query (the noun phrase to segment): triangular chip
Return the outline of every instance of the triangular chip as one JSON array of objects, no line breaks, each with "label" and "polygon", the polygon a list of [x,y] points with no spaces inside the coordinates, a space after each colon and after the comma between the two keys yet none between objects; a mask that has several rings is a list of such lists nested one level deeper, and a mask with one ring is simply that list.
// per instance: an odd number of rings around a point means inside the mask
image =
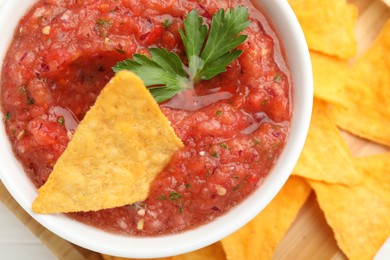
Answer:
[{"label": "triangular chip", "polygon": [[335,107],[335,120],[339,127],[356,135],[385,145],[390,146],[390,136],[389,132],[390,124],[390,89],[390,19],[385,25],[380,35],[371,48],[358,59],[351,69],[350,78],[345,87],[346,98],[344,100],[343,108],[339,107]]},{"label": "triangular chip", "polygon": [[124,71],[117,74],[106,86],[98,97],[95,104],[88,112],[82,121],[65,151],[58,160],[47,182],[39,190],[39,194],[33,205],[33,210],[38,213],[51,213],[85,211],[93,211],[121,206],[147,199],[150,184],[156,176],[169,162],[173,154],[183,145],[181,141],[175,134],[169,122],[162,113],[157,104],[141,80],[131,72]]},{"label": "triangular chip", "polygon": [[313,71],[314,89],[314,93],[315,97],[334,104],[343,105],[345,102],[345,85],[349,75],[348,65],[347,61],[339,59],[335,57],[311,51],[310,53]]},{"label": "triangular chip", "polygon": [[343,59],[353,58],[357,51],[357,43],[354,32],[358,14],[356,6],[348,4],[346,0],[288,0],[295,13],[303,29],[309,48],[309,49],[336,56]]},{"label": "triangular chip", "polygon": [[373,259],[375,255],[390,234],[390,154],[386,154],[363,158],[356,159],[356,165],[364,174],[364,180],[361,184],[349,187],[342,185],[311,181],[309,182],[315,191],[319,204],[325,215],[326,220],[333,230],[338,244],[341,249],[349,259]]},{"label": "triangular chip", "polygon": [[341,135],[328,109],[326,104],[319,100],[315,100],[313,110],[311,123],[305,145],[297,164],[293,172],[296,175],[313,180],[324,181],[330,183],[336,183],[350,185],[360,183],[362,179],[361,173],[355,169],[350,152]]},{"label": "triangular chip", "polygon": [[[345,108],[337,106],[333,108],[333,112],[336,124],[342,129],[355,135],[362,138],[367,139],[386,146],[390,147],[390,116],[385,116],[381,113],[376,110],[381,109],[389,109],[390,107],[383,105],[378,105],[377,109],[372,109],[368,107],[363,107],[359,109],[354,107],[352,108]],[[382,108],[378,107],[382,106]]]},{"label": "triangular chip", "polygon": [[298,213],[310,195],[311,189],[304,179],[292,175],[279,193],[265,209],[250,222],[242,228],[221,241],[226,254],[228,260],[251,259],[272,259],[277,246],[295,219]]}]

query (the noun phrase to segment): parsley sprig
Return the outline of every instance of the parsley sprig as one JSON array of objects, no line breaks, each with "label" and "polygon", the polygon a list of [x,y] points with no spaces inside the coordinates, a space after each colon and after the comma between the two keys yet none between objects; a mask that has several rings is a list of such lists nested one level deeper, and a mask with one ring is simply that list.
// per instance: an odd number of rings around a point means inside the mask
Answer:
[{"label": "parsley sprig", "polygon": [[170,52],[163,48],[150,48],[150,58],[145,55],[138,54],[134,54],[132,58],[117,63],[113,68],[114,72],[118,72],[122,70],[130,70],[139,76],[144,82],[157,102],[162,102],[172,97],[183,90],[193,88],[195,84],[202,80],[208,80],[225,71],[228,65],[242,54],[242,50],[236,48],[247,39],[247,35],[239,35],[243,30],[249,26],[248,13],[248,8],[239,6],[234,9],[230,9],[225,12],[222,8],[212,17],[210,29],[203,23],[203,19],[196,10],[192,10],[186,17],[184,21],[184,31],[180,29],[179,30],[186,52],[188,59],[188,69],[183,63],[176,53]]},{"label": "parsley sprig", "polygon": [[139,76],[144,82],[145,86],[148,86],[151,93],[157,102],[161,102],[171,98],[183,89],[187,89],[191,87],[191,82],[187,79],[187,74],[180,59],[175,53],[169,52],[163,48],[150,48],[151,59],[144,55],[138,54],[133,54],[133,60],[127,59],[122,62],[120,62],[113,68],[116,73],[122,70],[130,70]]}]

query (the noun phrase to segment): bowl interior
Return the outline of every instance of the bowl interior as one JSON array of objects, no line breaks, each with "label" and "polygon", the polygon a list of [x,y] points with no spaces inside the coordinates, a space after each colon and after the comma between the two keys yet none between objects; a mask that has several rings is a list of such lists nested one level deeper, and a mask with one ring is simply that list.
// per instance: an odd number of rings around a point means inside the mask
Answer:
[{"label": "bowl interior", "polygon": [[[80,246],[99,252],[117,256],[146,258],[161,257],[185,253],[206,246],[219,240],[243,226],[262,210],[274,197],[288,178],[302,150],[308,129],[310,120],[313,94],[311,65],[306,43],[300,26],[287,1],[283,0],[258,0],[253,2],[261,4],[279,33],[280,40],[284,43],[285,50],[294,82],[294,108],[291,128],[286,146],[277,163],[261,187],[241,203],[226,214],[207,224],[193,230],[174,235],[158,237],[139,238],[110,234],[97,229],[72,220],[62,215],[36,215],[31,210],[31,205],[37,194],[36,190],[25,174],[23,168],[12,153],[12,149],[5,132],[4,125],[0,122],[0,178],[12,195],[24,209],[35,219],[51,231],[71,242]],[[0,12],[0,28],[3,38],[0,42],[0,58],[2,61],[19,20],[35,0],[15,0],[5,2]]]}]

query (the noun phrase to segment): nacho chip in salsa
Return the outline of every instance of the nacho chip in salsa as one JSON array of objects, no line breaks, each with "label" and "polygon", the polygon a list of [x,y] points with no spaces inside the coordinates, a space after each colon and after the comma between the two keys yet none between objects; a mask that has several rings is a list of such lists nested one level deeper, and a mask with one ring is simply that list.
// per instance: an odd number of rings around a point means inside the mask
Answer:
[{"label": "nacho chip in salsa", "polygon": [[121,206],[145,200],[148,195],[151,183],[169,162],[173,154],[184,145],[177,136],[148,90],[137,76],[131,72],[124,71],[117,74],[102,91],[96,101],[95,105],[89,110],[76,131],[66,150],[58,160],[48,180],[39,190],[38,196],[33,205],[33,210],[38,213],[52,213],[86,211],[93,211]]},{"label": "nacho chip in salsa", "polygon": [[[293,108],[293,89],[288,63],[283,54],[283,44],[279,39],[270,20],[248,0],[200,2],[196,0],[161,1],[111,0],[81,1],[48,1],[38,0],[24,17],[5,57],[1,78],[2,111],[9,117],[5,126],[11,145],[33,183],[38,188],[45,183],[58,159],[64,151],[74,130],[95,101],[101,90],[114,74],[112,67],[120,61],[136,57],[147,60],[142,54],[149,56],[152,48],[163,48],[178,55],[169,68],[175,70],[175,66],[181,62],[188,66],[186,52],[180,34],[186,15],[195,9],[208,27],[214,14],[241,6],[239,14],[249,13],[250,27],[247,22],[235,24],[234,30],[246,28],[234,41],[233,47],[240,40],[239,47],[221,58],[228,67],[212,66],[210,70],[222,72],[211,79],[196,81],[195,86],[189,85],[181,92],[158,105],[185,146],[173,156],[172,160],[153,180],[148,197],[144,201],[113,208],[92,211],[66,213],[69,217],[109,232],[138,236],[154,236],[176,233],[203,225],[224,214],[256,190],[270,172],[284,148],[289,132]],[[170,88],[176,88],[170,79],[171,74],[160,69]],[[174,57],[163,52],[160,56],[160,67],[166,67],[163,60]],[[99,152],[106,152],[103,145],[94,154],[99,158]],[[155,128],[145,127],[145,135]],[[142,153],[146,160],[155,160]],[[104,140],[93,141],[104,144]],[[158,92],[159,88],[154,88],[153,92]]]}]

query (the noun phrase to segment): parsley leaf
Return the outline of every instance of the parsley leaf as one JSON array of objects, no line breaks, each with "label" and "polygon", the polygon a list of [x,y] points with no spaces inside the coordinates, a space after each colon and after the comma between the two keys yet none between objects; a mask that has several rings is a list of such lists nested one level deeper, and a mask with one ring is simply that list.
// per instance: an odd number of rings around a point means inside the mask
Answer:
[{"label": "parsley leaf", "polygon": [[190,88],[192,86],[188,80],[184,67],[179,57],[175,53],[169,52],[166,49],[152,48],[150,50],[151,58],[149,58],[145,55],[137,54],[133,54],[133,60],[128,59],[118,63],[113,69],[115,73],[116,73],[122,70],[130,70],[139,76],[144,82],[145,86],[150,87],[150,91],[157,102],[161,102],[166,100],[177,94],[177,93],[186,88]]},{"label": "parsley leaf", "polygon": [[180,199],[182,197],[181,194],[180,194],[176,192],[170,192],[169,197],[170,200],[172,201]]},{"label": "parsley leaf", "polygon": [[[247,20],[248,14],[248,9],[239,6],[234,9],[230,9],[225,12],[222,8],[213,16],[207,41],[203,50],[200,56],[195,58],[197,61],[193,62],[195,67],[191,69],[191,59],[194,58],[189,55],[190,63],[190,71],[196,71],[196,75],[191,75],[195,83],[201,80],[208,80],[221,73],[226,71],[226,66],[228,65],[242,54],[241,50],[235,49],[248,38],[246,35],[241,35],[237,36],[239,33],[249,26],[249,20]],[[188,54],[187,47],[186,50]]]},{"label": "parsley leaf", "polygon": [[5,116],[5,120],[10,120],[12,116],[10,112],[7,112]]},{"label": "parsley leaf", "polygon": [[184,21],[184,31],[180,29],[179,30],[186,52],[188,59],[188,68],[183,64],[178,55],[163,48],[150,48],[150,58],[145,55],[138,54],[134,54],[132,58],[117,63],[113,68],[114,72],[116,73],[122,70],[130,70],[139,76],[144,82],[157,102],[162,102],[169,99],[183,90],[188,89],[192,89],[196,83],[202,80],[208,80],[221,73],[226,71],[226,67],[234,60],[238,58],[243,52],[236,48],[247,39],[247,35],[239,35],[243,30],[249,26],[248,13],[248,8],[238,6],[234,9],[230,9],[225,12],[222,8],[211,19],[210,31],[203,22],[203,19],[196,10],[192,10],[186,17]]},{"label": "parsley leaf", "polygon": [[168,27],[172,24],[172,20],[168,19],[167,19],[163,21],[162,25],[164,29],[170,28]]},{"label": "parsley leaf", "polygon": [[193,81],[197,73],[197,69],[205,64],[200,58],[200,54],[205,40],[207,36],[207,26],[203,24],[203,19],[199,15],[196,10],[192,10],[186,17],[184,23],[184,27],[186,34],[179,28],[179,32],[183,41],[189,62],[189,71],[190,77]]}]

